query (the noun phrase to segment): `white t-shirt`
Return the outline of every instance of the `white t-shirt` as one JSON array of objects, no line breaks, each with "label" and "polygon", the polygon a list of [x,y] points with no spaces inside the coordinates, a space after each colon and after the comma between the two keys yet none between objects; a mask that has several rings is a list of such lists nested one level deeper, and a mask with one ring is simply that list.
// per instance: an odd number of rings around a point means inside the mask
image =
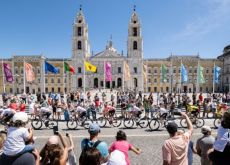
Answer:
[{"label": "white t-shirt", "polygon": [[32,102],[29,106],[29,113],[32,114],[34,113],[34,107],[35,103]]},{"label": "white t-shirt", "polygon": [[76,110],[76,112],[83,113],[81,112],[86,112],[86,109],[80,106],[78,106]]},{"label": "white t-shirt", "polygon": [[25,146],[25,142],[28,138],[29,137],[29,133],[27,128],[20,127],[20,128],[13,127],[9,127],[8,130],[6,141],[5,141],[3,149],[4,154],[7,155],[12,156],[17,154],[23,150]]}]

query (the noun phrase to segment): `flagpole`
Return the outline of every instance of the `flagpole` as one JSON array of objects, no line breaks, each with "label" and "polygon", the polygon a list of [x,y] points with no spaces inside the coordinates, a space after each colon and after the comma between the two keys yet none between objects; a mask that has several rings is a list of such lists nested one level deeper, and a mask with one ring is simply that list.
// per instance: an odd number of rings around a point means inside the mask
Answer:
[{"label": "flagpole", "polygon": [[215,89],[215,60],[214,62],[213,75],[213,89],[212,93],[214,93]]},{"label": "flagpole", "polygon": [[63,92],[65,96],[65,71],[64,58],[63,59]]},{"label": "flagpole", "polygon": [[125,68],[124,61],[123,62],[123,73],[122,77],[123,75],[122,82],[123,82],[122,86],[122,90],[124,93],[124,87],[125,83],[124,79],[125,75],[124,77]]},{"label": "flagpole", "polygon": [[25,70],[26,72],[25,65],[25,58],[24,56],[23,63],[24,69],[23,67],[24,71],[23,73],[24,73],[23,77],[24,75],[24,84],[23,85],[24,89],[24,93],[26,93],[25,89],[26,87],[26,81],[25,77],[26,75]]},{"label": "flagpole", "polygon": [[199,60],[198,60],[197,73],[197,81],[196,88],[197,94],[199,92],[198,87],[199,89]]},{"label": "flagpole", "polygon": [[172,83],[173,85],[172,76],[172,71],[173,73],[172,64],[172,54],[171,56],[171,61],[170,65],[171,65],[170,78],[170,92],[171,94],[173,90],[172,89]]},{"label": "flagpole", "polygon": [[3,58],[2,61],[2,78],[3,84],[3,88],[4,94],[6,89],[4,88],[6,88],[5,86],[5,82],[4,78],[5,80],[4,73],[4,69],[3,62]]},{"label": "flagpole", "polygon": [[85,77],[86,79],[85,75],[86,77],[85,72],[85,59],[83,63],[83,69],[84,67],[83,72],[84,70],[83,75],[84,87],[83,88],[84,96],[85,94]]},{"label": "flagpole", "polygon": [[182,59],[181,59],[180,72],[180,86],[179,93],[181,93],[182,81]]},{"label": "flagpole", "polygon": [[162,91],[161,91],[163,78],[162,74],[163,76],[162,71],[162,61],[161,64],[161,68],[160,66],[161,71],[160,80],[160,92],[164,92]]},{"label": "flagpole", "polygon": [[104,91],[105,89],[105,82],[106,84],[105,77],[105,59],[104,62]]},{"label": "flagpole", "polygon": [[148,78],[148,61],[146,59],[146,92],[147,94],[148,85],[147,80],[148,80],[147,76]]}]

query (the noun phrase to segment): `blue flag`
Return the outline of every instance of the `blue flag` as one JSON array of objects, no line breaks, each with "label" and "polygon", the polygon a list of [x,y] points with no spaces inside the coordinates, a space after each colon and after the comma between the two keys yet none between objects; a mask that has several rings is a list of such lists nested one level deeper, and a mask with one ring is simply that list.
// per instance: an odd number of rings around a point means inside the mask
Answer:
[{"label": "blue flag", "polygon": [[220,67],[216,66],[214,68],[214,81],[215,83],[219,83],[219,77],[221,69]]},{"label": "blue flag", "polygon": [[181,82],[187,82],[188,80],[188,76],[187,71],[183,64],[181,64]]},{"label": "blue flag", "polygon": [[59,72],[59,69],[57,68],[45,61],[45,73],[49,72],[48,71],[53,73],[56,74]]}]

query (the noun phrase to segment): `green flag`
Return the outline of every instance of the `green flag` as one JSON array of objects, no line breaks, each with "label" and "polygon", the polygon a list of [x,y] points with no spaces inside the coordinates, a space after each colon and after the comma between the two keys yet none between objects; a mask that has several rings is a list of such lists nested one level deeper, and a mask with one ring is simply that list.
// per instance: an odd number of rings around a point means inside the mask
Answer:
[{"label": "green flag", "polygon": [[167,82],[167,67],[163,64],[161,69],[162,73],[162,82]]},{"label": "green flag", "polygon": [[203,74],[203,67],[199,65],[198,68],[198,83],[205,83],[205,80]]}]

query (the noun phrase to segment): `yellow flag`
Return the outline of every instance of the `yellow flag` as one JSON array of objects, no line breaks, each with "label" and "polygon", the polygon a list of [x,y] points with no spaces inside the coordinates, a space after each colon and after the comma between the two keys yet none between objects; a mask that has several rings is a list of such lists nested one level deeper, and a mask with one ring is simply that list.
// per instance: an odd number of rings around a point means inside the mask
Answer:
[{"label": "yellow flag", "polygon": [[87,71],[94,72],[94,74],[97,70],[97,67],[88,62],[85,61],[84,64],[85,64],[85,68]]},{"label": "yellow flag", "polygon": [[124,64],[124,80],[127,81],[131,79],[129,78],[131,78],[129,65],[128,65],[126,61]]}]

